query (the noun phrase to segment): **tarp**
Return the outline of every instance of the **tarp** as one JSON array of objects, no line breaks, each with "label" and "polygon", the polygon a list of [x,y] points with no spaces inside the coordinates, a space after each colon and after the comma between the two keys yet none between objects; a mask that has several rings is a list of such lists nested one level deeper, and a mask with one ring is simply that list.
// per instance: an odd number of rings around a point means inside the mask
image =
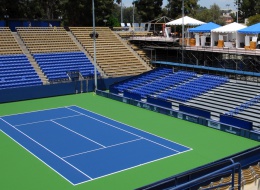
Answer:
[{"label": "tarp", "polygon": [[246,26],[235,22],[232,23],[212,30],[211,31],[211,32],[222,33],[234,33],[241,29],[246,28]]},{"label": "tarp", "polygon": [[249,34],[259,34],[260,32],[260,23],[256,23],[258,24],[255,24],[251,26],[245,28],[237,31],[238,33]]},{"label": "tarp", "polygon": [[207,33],[211,32],[212,29],[215,29],[221,27],[221,26],[212,22],[210,22],[205,24],[204,24],[195,28],[193,28],[189,29],[189,32],[194,32],[194,33],[198,32],[197,33],[201,32],[203,33]]},{"label": "tarp", "polygon": [[[186,16],[184,18],[184,25],[187,25],[192,26],[205,24],[205,22],[200,21],[190,17]],[[166,23],[166,25],[182,25],[182,18],[181,18],[174,20]]]}]

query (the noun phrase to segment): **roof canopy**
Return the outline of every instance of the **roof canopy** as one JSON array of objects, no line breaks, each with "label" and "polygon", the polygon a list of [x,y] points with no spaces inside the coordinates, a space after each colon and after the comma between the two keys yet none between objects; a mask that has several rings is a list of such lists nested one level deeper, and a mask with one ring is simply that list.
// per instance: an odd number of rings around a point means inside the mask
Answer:
[{"label": "roof canopy", "polygon": [[221,27],[211,30],[211,32],[222,33],[234,33],[241,29],[245,28],[247,27],[241,24],[239,24],[235,22],[232,23],[227,25],[226,25],[222,27]]},{"label": "roof canopy", "polygon": [[211,32],[212,29],[215,29],[221,27],[221,26],[212,22],[211,22],[204,24],[195,28],[192,28],[188,31],[191,32],[202,32],[207,33]]},{"label": "roof canopy", "polygon": [[[190,17],[186,16],[185,15],[184,20],[184,25],[193,25],[191,26],[197,25],[201,25],[206,23],[203,22]],[[182,25],[182,21],[183,19],[181,18],[179,18],[179,19],[171,21],[166,23],[166,25]]]},{"label": "roof canopy", "polygon": [[253,25],[237,31],[240,33],[249,34],[259,34],[260,32],[260,23],[255,24]]}]

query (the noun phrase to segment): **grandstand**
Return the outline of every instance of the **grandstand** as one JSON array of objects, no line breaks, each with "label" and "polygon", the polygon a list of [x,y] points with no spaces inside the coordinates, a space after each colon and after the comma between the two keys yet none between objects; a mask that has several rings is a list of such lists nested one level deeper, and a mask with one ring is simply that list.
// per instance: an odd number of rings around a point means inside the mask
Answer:
[{"label": "grandstand", "polygon": [[[239,83],[229,80],[225,77],[221,77],[212,75],[206,75],[198,76],[196,73],[192,72],[181,71],[173,73],[171,69],[160,69],[154,69],[152,73],[148,73],[116,85],[113,88],[117,90],[119,94],[125,92],[129,92],[140,95],[139,100],[144,99],[150,96],[172,102],[172,109],[178,109],[178,105],[184,103],[191,106],[210,111],[213,119],[218,120],[221,114],[225,113],[232,109],[234,109],[248,100],[257,96],[259,92],[260,88],[259,86],[252,83],[250,84]],[[257,116],[259,115],[260,111],[258,107],[258,100],[254,99],[256,104],[252,104],[242,111],[236,114],[236,117],[247,120],[252,121],[255,129],[259,130],[260,122]]]},{"label": "grandstand", "polygon": [[94,67],[90,60],[86,56],[73,41],[65,29],[61,27],[25,27],[17,27],[17,31],[22,40],[29,51],[33,56],[39,66],[44,74],[47,78],[49,82],[58,81],[71,80],[69,76],[68,77],[68,72],[80,72],[82,78],[90,77],[94,77]]},{"label": "grandstand", "polygon": [[4,89],[22,87],[29,86],[42,85],[42,82],[35,70],[28,59],[23,53],[21,48],[8,27],[0,27],[0,83],[0,89]]},{"label": "grandstand", "polygon": [[[128,76],[141,74],[143,72],[150,70],[150,69],[140,58],[131,48],[116,36],[116,34],[107,27],[96,27],[96,31],[99,35],[96,41],[96,57],[97,63],[107,76],[111,77],[120,76]],[[94,29],[90,27],[70,27],[70,29],[75,36],[78,40],[85,48],[92,57],[94,57],[93,43],[93,39],[91,39],[89,35]]]}]

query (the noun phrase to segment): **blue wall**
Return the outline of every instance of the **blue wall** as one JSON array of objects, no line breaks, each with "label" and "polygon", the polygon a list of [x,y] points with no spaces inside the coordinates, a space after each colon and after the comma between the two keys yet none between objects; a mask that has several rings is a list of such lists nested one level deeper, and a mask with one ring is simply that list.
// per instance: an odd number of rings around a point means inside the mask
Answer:
[{"label": "blue wall", "polygon": [[252,122],[247,121],[240,119],[224,115],[220,115],[220,122],[223,123],[238,127],[249,130],[252,130],[253,129],[253,125]]},{"label": "blue wall", "polygon": [[[62,83],[56,84],[27,87],[0,90],[0,103],[3,103],[17,101],[40,98],[57,96],[64,95],[73,94],[77,93],[81,93],[81,82],[79,81],[77,82]],[[130,77],[117,77],[119,78],[99,79],[98,80],[98,89],[103,90],[107,90],[109,86],[119,81],[125,80],[125,79]],[[94,80],[92,79],[88,81],[88,85],[86,81],[87,80],[82,81],[82,92],[92,92],[94,89]]]},{"label": "blue wall", "polygon": [[6,26],[5,21],[1,20],[0,21],[0,27],[5,27]]},{"label": "blue wall", "polygon": [[196,108],[183,105],[180,104],[179,106],[179,110],[183,112],[189,113],[195,115],[203,117],[210,119],[211,117],[211,113],[207,111]]},{"label": "blue wall", "polygon": [[53,27],[54,26],[60,27],[61,23],[61,21],[59,20],[49,20],[51,21],[47,20],[8,20],[5,24],[5,21],[0,21],[0,26],[9,26],[10,30],[12,31],[16,31],[15,27],[27,27],[29,26],[29,22],[31,22],[31,26],[34,27],[48,27],[50,22],[51,23]]}]

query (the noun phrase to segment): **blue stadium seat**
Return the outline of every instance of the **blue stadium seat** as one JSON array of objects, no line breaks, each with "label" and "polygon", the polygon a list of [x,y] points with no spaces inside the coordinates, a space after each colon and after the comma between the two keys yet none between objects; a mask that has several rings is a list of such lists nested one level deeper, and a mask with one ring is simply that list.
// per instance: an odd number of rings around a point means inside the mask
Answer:
[{"label": "blue stadium seat", "polygon": [[0,58],[0,90],[3,89],[14,88],[27,86],[42,85],[41,79],[39,77],[35,71],[31,64],[27,58],[24,54],[20,54],[16,55],[1,55]]},{"label": "blue stadium seat", "polygon": [[[38,64],[41,68],[44,73],[50,81],[55,80],[65,79],[69,79],[67,72],[72,71],[79,71],[82,75],[84,77],[93,77],[94,73],[94,67],[90,60],[89,60],[83,52],[62,52],[58,53],[47,53],[35,54],[33,55]],[[99,72],[97,72],[98,74],[99,76]]]}]

